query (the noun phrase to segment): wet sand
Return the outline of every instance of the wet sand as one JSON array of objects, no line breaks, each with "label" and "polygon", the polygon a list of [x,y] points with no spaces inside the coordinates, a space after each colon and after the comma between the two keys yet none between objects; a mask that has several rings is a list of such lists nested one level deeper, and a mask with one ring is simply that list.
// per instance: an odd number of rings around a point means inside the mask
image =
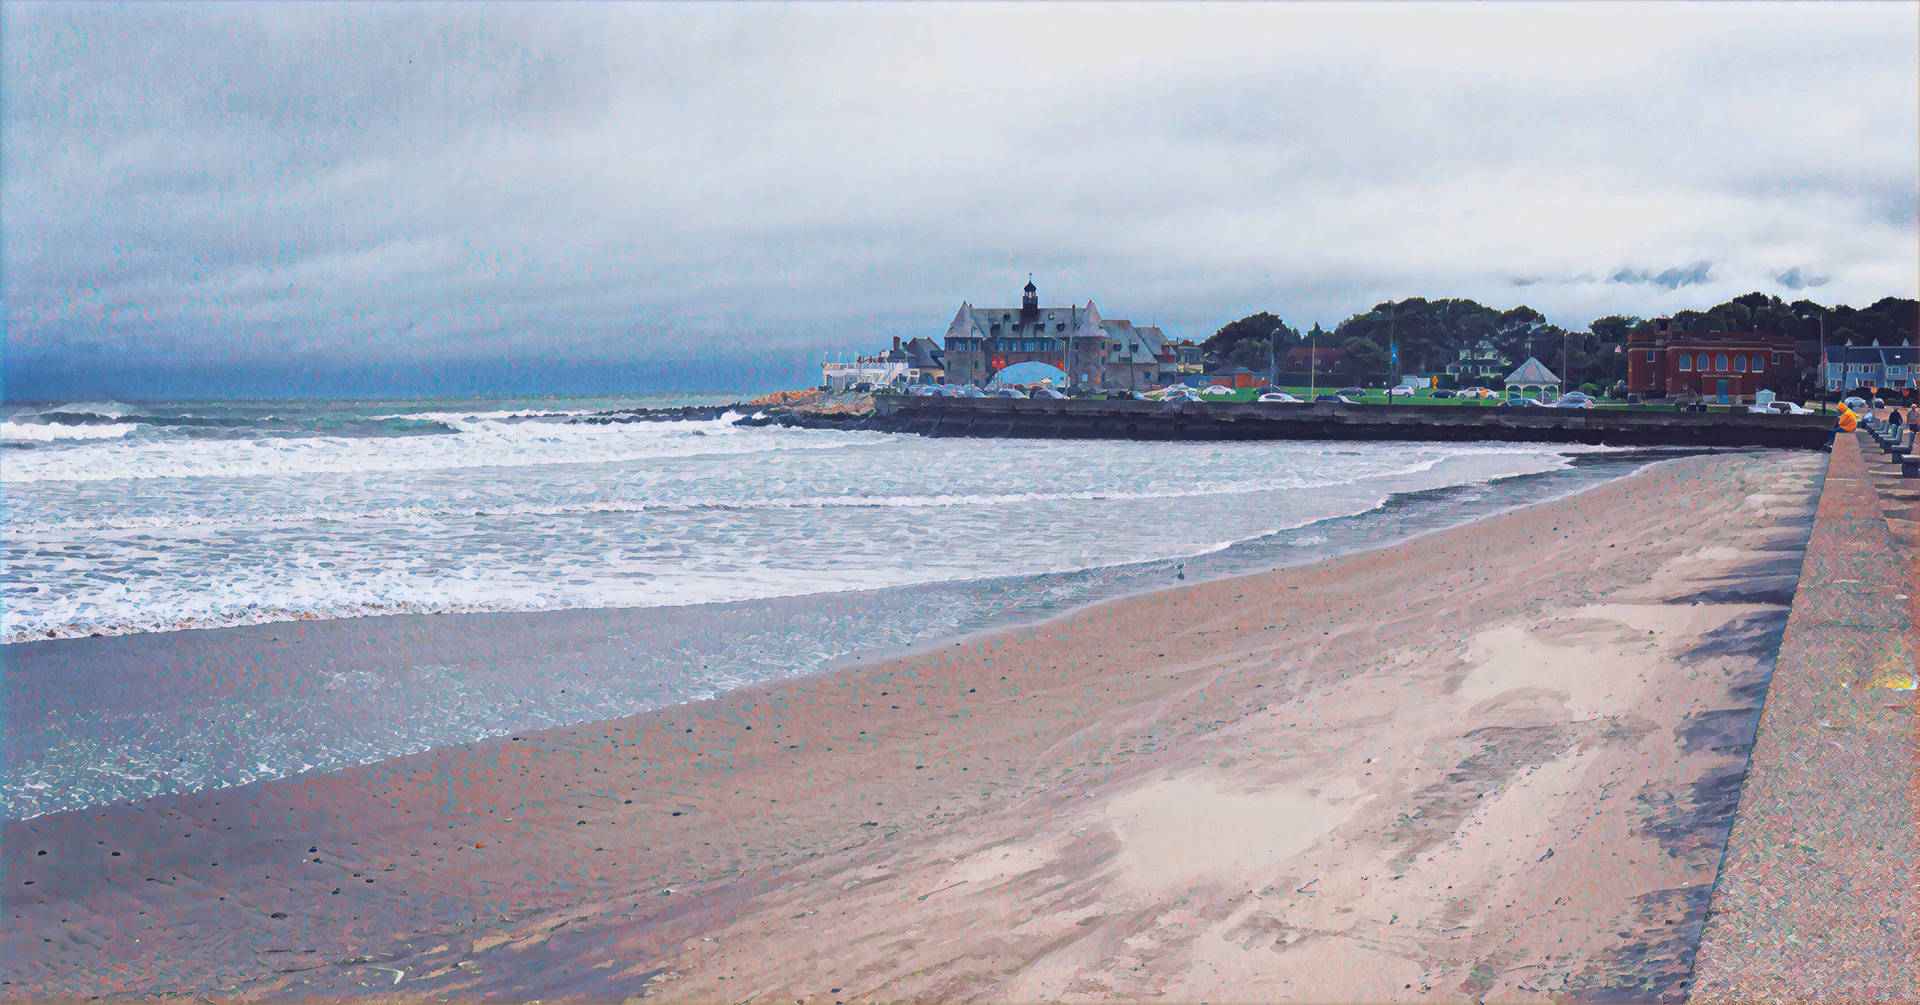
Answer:
[{"label": "wet sand", "polygon": [[57,997],[173,991],[268,997],[352,994],[513,998],[1111,998],[1677,997],[1683,992],[1806,539],[1821,454],[1686,457],[1588,492],[1356,556],[1098,604],[1047,623],[818,677],[767,684],[660,712],[433,751],[368,767],[5,824],[0,997]]}]

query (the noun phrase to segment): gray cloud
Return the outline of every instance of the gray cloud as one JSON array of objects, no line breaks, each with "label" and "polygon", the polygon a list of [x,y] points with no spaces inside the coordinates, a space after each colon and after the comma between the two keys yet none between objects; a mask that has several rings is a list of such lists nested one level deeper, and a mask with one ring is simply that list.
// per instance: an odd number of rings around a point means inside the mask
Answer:
[{"label": "gray cloud", "polygon": [[516,362],[611,371],[704,357],[786,374],[800,360],[942,329],[958,299],[1007,299],[1031,270],[1050,301],[1083,301],[1196,338],[1253,309],[1329,325],[1388,296],[1461,296],[1510,307],[1519,293],[1558,323],[1703,306],[1742,292],[1822,286],[1823,299],[1858,302],[1915,293],[1919,90],[1912,4],[1656,6],[1098,6],[5,6],[0,66],[0,253],[9,394],[61,373],[109,364],[179,374],[254,369],[315,376],[337,366],[475,372]]}]

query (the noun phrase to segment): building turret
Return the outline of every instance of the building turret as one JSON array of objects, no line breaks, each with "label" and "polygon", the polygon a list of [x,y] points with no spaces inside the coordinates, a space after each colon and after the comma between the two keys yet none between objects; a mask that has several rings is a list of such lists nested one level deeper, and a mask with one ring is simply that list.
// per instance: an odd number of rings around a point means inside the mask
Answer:
[{"label": "building turret", "polygon": [[1037,290],[1030,274],[1028,283],[1024,286],[1021,310],[1021,325],[1030,326],[1038,321],[1039,309]]}]

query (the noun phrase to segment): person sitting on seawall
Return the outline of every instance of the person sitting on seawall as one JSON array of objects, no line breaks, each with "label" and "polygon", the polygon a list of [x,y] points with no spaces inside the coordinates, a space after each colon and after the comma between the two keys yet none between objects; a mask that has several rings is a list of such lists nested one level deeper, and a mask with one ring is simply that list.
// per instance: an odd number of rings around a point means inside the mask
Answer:
[{"label": "person sitting on seawall", "polygon": [[1835,429],[1836,433],[1842,431],[1851,433],[1857,429],[1858,418],[1848,405],[1841,403]]}]

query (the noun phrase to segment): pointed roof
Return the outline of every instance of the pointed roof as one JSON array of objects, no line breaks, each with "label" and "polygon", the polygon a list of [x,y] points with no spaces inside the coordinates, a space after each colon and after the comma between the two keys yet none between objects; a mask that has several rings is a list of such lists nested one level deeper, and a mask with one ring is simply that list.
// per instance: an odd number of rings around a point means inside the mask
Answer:
[{"label": "pointed roof", "polygon": [[974,315],[972,305],[964,300],[947,330],[946,337],[973,337],[976,333],[978,322]]},{"label": "pointed roof", "polygon": [[1558,384],[1561,378],[1555,375],[1536,358],[1530,356],[1523,364],[1505,379],[1508,384]]},{"label": "pointed roof", "polygon": [[1034,283],[1031,272],[1029,275],[1029,279],[1024,288],[1023,292],[1031,294],[1037,292],[1037,288]]}]

